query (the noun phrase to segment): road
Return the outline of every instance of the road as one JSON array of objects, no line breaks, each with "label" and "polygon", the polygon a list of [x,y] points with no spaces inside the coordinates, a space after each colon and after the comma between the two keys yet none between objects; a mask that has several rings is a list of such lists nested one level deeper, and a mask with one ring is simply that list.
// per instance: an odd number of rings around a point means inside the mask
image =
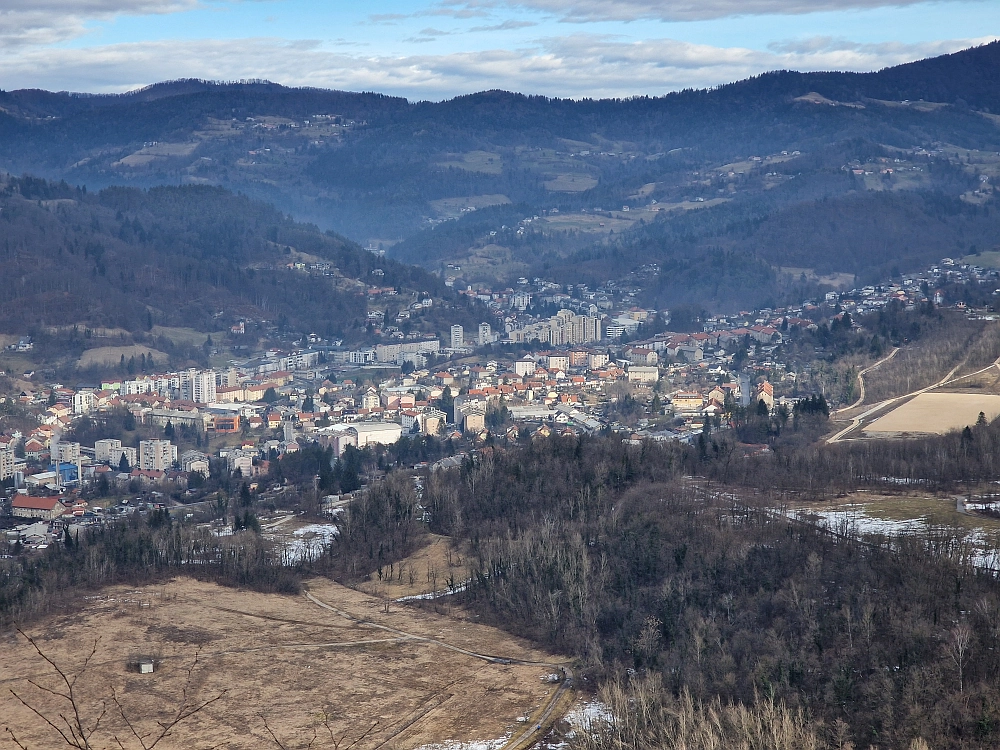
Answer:
[{"label": "road", "polygon": [[[852,423],[829,438],[826,443],[831,444],[845,441],[846,436],[860,426],[865,418],[882,409],[909,398],[914,397],[945,385],[965,379],[982,373],[994,368],[1000,369],[1000,356],[993,363],[981,369],[952,380],[955,373],[965,362],[959,363],[940,380],[933,384],[904,395],[888,399],[875,405],[861,414],[852,418]],[[889,356],[859,373],[859,377],[864,373],[874,368],[895,354],[898,348]],[[862,379],[862,402],[864,396]]]},{"label": "road", "polygon": [[896,346],[887,356],[858,372],[857,379],[859,383],[859,388],[860,394],[858,398],[854,403],[833,412],[835,414],[861,406],[864,402],[865,398],[865,390],[864,375],[869,372],[877,368],[894,357],[900,349]]},{"label": "road", "polygon": [[358,617],[324,602],[306,590],[305,595],[307,599],[316,605],[362,626],[385,631],[406,640],[425,643],[443,648],[494,664],[510,664],[547,667],[561,673],[562,679],[556,689],[541,709],[533,715],[525,730],[512,736],[501,750],[524,750],[542,739],[556,721],[565,713],[559,710],[572,687],[573,681],[573,672],[566,664],[530,661],[495,655],[478,653],[447,642],[442,639],[411,633],[389,626],[380,624]]}]

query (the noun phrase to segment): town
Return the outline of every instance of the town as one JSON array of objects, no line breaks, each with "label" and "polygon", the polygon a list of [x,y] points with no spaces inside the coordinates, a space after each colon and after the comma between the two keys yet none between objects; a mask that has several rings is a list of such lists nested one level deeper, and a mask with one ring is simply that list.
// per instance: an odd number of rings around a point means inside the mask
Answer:
[{"label": "town", "polygon": [[[67,523],[94,523],[102,514],[136,510],[88,503],[82,495],[138,494],[151,507],[180,507],[203,500],[205,482],[215,470],[237,478],[255,492],[276,459],[312,444],[331,449],[335,461],[349,449],[395,445],[402,437],[444,440],[453,454],[490,444],[560,434],[617,432],[627,441],[694,441],[705,432],[728,427],[735,408],[792,409],[802,397],[828,395],[808,360],[823,357],[817,346],[804,361],[790,344],[800,332],[814,332],[833,321],[850,321],[893,304],[912,310],[920,304],[966,308],[965,303],[948,301],[942,289],[951,284],[996,285],[998,272],[945,258],[932,267],[890,283],[837,292],[794,306],[685,321],[688,332],[671,331],[671,312],[644,309],[632,304],[637,291],[624,282],[593,290],[581,286],[565,288],[541,279],[520,279],[515,290],[466,289],[489,319],[472,332],[453,324],[445,339],[406,335],[391,327],[373,329],[383,343],[353,349],[308,334],[294,350],[267,349],[230,363],[230,367],[133,375],[73,389],[54,382],[1,396],[2,404],[38,426],[0,435],[0,479],[8,489],[8,511],[15,519],[8,537],[41,548]],[[111,415],[125,428],[120,434],[83,443],[72,438],[83,425]],[[26,335],[9,348],[30,353],[33,343]],[[993,317],[990,313],[969,308],[966,315]]]}]

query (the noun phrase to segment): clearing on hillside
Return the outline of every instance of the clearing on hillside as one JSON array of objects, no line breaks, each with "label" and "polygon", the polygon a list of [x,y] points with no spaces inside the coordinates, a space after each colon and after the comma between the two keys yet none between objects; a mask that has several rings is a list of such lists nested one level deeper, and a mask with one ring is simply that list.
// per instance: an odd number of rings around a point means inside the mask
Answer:
[{"label": "clearing on hillside", "polygon": [[1000,396],[987,394],[928,392],[919,395],[872,422],[864,431],[868,436],[883,436],[907,434],[941,434],[975,424],[981,411],[985,414],[987,421],[993,421],[1000,413]]},{"label": "clearing on hillside", "polygon": [[82,368],[98,365],[111,366],[119,364],[123,356],[126,361],[133,357],[138,359],[144,354],[146,358],[153,357],[156,362],[162,365],[167,362],[169,356],[165,353],[140,344],[120,347],[98,347],[84,351],[79,360],[78,366]]},{"label": "clearing on hillside", "polygon": [[[157,748],[277,748],[264,723],[286,747],[305,747],[316,732],[316,746],[374,750],[385,746],[405,750],[443,741],[494,741],[522,728],[517,717],[533,716],[555,691],[545,679],[553,667],[492,662],[443,646],[443,642],[468,651],[534,662],[558,661],[493,628],[400,605],[390,605],[388,614],[381,600],[322,579],[310,582],[309,592],[322,602],[366,622],[349,619],[302,596],[259,594],[183,578],[140,588],[112,587],[97,596],[81,597],[64,612],[28,629],[44,652],[69,671],[78,669],[98,638],[92,665],[78,683],[84,715],[92,721],[113,690],[142,731],[151,731],[179,707],[189,668],[194,664],[189,695],[198,703],[223,696],[174,730]],[[55,747],[57,738],[10,693],[11,688],[48,716],[67,707],[26,682],[29,678],[50,689],[56,685],[52,671],[20,636],[6,633],[0,655],[0,717],[31,748]],[[94,746],[115,746],[115,734],[129,747],[129,730],[114,710],[104,718]],[[152,657],[156,666],[153,674],[139,674],[126,668],[138,655]]]}]

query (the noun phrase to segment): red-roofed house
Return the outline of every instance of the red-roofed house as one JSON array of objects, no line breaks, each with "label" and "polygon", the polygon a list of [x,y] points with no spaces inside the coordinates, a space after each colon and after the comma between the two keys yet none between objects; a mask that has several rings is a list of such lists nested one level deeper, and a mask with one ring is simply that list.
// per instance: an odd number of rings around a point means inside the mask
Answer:
[{"label": "red-roofed house", "polygon": [[59,497],[55,496],[49,497],[34,497],[17,494],[12,501],[12,512],[15,517],[36,518],[47,520],[51,520],[62,515],[66,510]]}]

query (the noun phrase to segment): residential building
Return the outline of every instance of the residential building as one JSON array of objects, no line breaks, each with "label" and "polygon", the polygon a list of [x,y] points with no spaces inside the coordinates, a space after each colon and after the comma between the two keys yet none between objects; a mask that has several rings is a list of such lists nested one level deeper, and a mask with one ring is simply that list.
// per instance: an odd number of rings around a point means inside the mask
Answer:
[{"label": "residential building", "polygon": [[646,384],[655,383],[659,380],[659,368],[655,366],[649,366],[631,365],[628,369],[627,376],[629,382]]},{"label": "residential building", "polygon": [[464,331],[463,326],[457,324],[451,326],[450,333],[450,345],[452,349],[464,348]]},{"label": "residential building", "polygon": [[114,439],[104,439],[95,441],[95,461],[113,463],[116,457],[120,459],[122,444],[120,440]]},{"label": "residential building", "polygon": [[87,414],[94,410],[96,406],[96,400],[93,390],[82,390],[74,394],[73,399],[73,413],[79,415]]},{"label": "residential building", "polygon": [[177,448],[168,440],[148,440],[140,442],[139,455],[139,468],[146,471],[167,471],[178,458]]},{"label": "residential building", "polygon": [[547,369],[560,371],[564,372],[568,371],[570,364],[569,356],[564,354],[551,354],[546,356],[546,365]]},{"label": "residential building", "polygon": [[193,368],[180,373],[179,382],[180,399],[202,404],[215,403],[217,396],[216,377],[214,371],[199,371]]},{"label": "residential building", "polygon": [[609,361],[609,357],[607,353],[589,353],[587,357],[587,365],[590,370],[597,370],[607,365]]},{"label": "residential building", "polygon": [[470,410],[460,414],[461,420],[461,427],[463,432],[472,433],[477,433],[482,432],[485,428],[485,415],[482,411],[474,410]]},{"label": "residential building", "polygon": [[13,450],[5,449],[0,450],[0,481],[8,479],[12,477],[14,473],[15,455]]},{"label": "residential building", "polygon": [[59,442],[53,444],[51,450],[51,461],[54,463],[77,463],[80,459],[80,444],[73,442]]},{"label": "residential building", "polygon": [[532,375],[538,367],[535,360],[530,357],[526,356],[514,362],[514,371],[517,375],[522,377]]},{"label": "residential building", "polygon": [[194,450],[189,450],[180,455],[180,463],[182,470],[189,473],[194,472],[200,473],[207,477],[210,471],[210,466],[209,457],[202,452]]}]

